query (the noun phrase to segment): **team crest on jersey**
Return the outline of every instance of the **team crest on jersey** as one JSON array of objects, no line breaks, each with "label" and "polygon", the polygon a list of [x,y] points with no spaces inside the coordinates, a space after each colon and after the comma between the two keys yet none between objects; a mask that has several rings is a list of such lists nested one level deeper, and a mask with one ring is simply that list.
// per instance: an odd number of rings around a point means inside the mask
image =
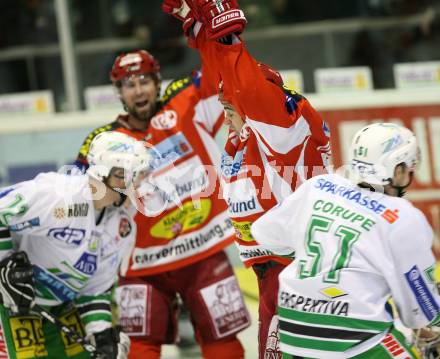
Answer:
[{"label": "team crest on jersey", "polygon": [[97,267],[97,257],[96,255],[91,253],[86,252],[81,255],[81,256],[76,263],[75,262],[74,268],[83,273],[87,275],[91,275],[96,271]]},{"label": "team crest on jersey", "polygon": [[119,225],[119,235],[123,238],[127,237],[131,232],[132,231],[132,227],[130,222],[128,218],[124,217],[122,218],[121,219]]},{"label": "team crest on jersey", "polygon": [[160,130],[167,130],[173,128],[177,123],[177,113],[173,110],[166,110],[164,111],[158,115],[152,118],[151,123],[153,127],[154,128]]}]

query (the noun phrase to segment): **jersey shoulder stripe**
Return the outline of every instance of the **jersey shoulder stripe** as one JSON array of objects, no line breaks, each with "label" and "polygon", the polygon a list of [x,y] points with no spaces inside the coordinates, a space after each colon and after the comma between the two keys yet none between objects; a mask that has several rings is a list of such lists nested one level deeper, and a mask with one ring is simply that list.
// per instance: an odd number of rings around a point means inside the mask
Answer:
[{"label": "jersey shoulder stripe", "polygon": [[117,128],[121,127],[121,125],[117,120],[113,122],[97,128],[90,132],[88,136],[85,139],[83,143],[80,148],[77,160],[82,160],[86,159],[89,151],[90,145],[93,139],[99,134],[103,132],[116,130]]},{"label": "jersey shoulder stripe", "polygon": [[164,92],[163,96],[162,96],[160,101],[161,105],[162,106],[166,105],[169,101],[186,88],[190,86],[193,82],[191,76],[187,76],[182,78],[174,80],[168,85]]},{"label": "jersey shoulder stripe", "polygon": [[304,99],[306,99],[302,95],[284,85],[283,84],[282,89],[286,97],[286,101],[285,103],[286,109],[289,114],[292,114],[297,109],[298,103]]}]

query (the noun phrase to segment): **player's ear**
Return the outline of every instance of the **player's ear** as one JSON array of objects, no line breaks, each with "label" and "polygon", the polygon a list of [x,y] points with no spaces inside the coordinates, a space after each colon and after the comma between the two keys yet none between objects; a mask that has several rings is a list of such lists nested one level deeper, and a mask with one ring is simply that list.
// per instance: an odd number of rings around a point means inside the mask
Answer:
[{"label": "player's ear", "polygon": [[113,90],[115,94],[119,100],[122,100],[122,86],[119,84],[115,84],[117,85],[113,86]]},{"label": "player's ear", "polygon": [[118,87],[116,87],[115,90],[117,95],[120,100],[122,99],[122,87],[120,86]]},{"label": "player's ear", "polygon": [[394,179],[398,181],[405,175],[407,168],[405,164],[403,163],[401,163],[397,165],[394,170]]}]

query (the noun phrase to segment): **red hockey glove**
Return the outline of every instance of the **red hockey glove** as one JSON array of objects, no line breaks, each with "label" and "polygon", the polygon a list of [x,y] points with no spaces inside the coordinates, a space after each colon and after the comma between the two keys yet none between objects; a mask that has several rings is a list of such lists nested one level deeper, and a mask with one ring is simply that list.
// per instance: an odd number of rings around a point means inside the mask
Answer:
[{"label": "red hockey glove", "polygon": [[182,0],[164,0],[161,6],[163,11],[172,15],[181,20],[183,20],[184,16],[183,18],[181,14],[179,14],[179,11],[183,4],[182,5]]},{"label": "red hockey glove", "polygon": [[244,29],[247,22],[243,12],[239,8],[237,0],[190,0],[190,5],[193,9],[196,18],[205,25],[208,37],[211,40],[216,40],[231,34],[240,34]]},{"label": "red hockey glove", "polygon": [[183,24],[183,28],[185,36],[189,36],[189,32],[192,26],[196,20],[190,8],[185,0],[164,0],[162,4],[162,10],[167,13],[170,14],[180,20]]}]

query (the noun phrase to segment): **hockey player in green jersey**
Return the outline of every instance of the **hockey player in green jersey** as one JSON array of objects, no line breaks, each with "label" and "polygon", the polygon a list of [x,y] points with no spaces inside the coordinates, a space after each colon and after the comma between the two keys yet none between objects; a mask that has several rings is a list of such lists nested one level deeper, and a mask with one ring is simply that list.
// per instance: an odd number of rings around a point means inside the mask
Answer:
[{"label": "hockey player in green jersey", "polygon": [[351,145],[348,175],[331,174],[314,177],[302,184],[298,190],[253,224],[252,233],[256,240],[275,253],[286,248],[295,251],[295,260],[279,275],[280,287],[278,298],[280,325],[280,346],[285,358],[375,358],[417,358],[405,342],[403,335],[396,330],[388,301],[392,297],[404,326],[418,328],[437,325],[440,319],[440,298],[433,277],[435,262],[432,252],[433,232],[424,215],[402,196],[411,182],[418,161],[419,153],[416,138],[409,129],[390,123],[377,123],[363,128],[354,137]]},{"label": "hockey player in green jersey", "polygon": [[0,311],[1,323],[0,356],[13,359],[30,358],[90,358],[89,353],[50,322],[44,320],[33,312],[34,303],[56,316],[66,325],[88,340],[105,359],[127,359],[130,343],[128,336],[113,327],[110,303],[110,291],[116,279],[121,264],[134,244],[135,234],[135,225],[130,212],[123,203],[136,188],[148,169],[149,156],[144,144],[122,133],[106,132],[97,136],[92,143],[88,159],[90,164],[87,174],[74,176],[55,173],[42,173],[32,180],[15,184],[7,188],[0,189],[0,290],[1,300]]}]

